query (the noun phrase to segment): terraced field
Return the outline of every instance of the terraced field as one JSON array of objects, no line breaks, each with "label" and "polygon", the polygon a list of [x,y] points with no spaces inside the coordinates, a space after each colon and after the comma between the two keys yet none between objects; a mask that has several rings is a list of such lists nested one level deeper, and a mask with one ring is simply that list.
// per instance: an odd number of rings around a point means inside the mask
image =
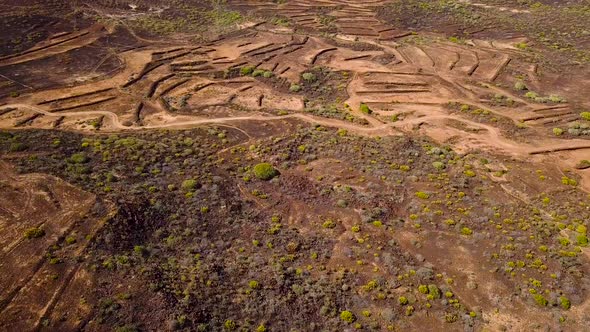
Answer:
[{"label": "terraced field", "polygon": [[[41,330],[245,330],[250,331],[397,330],[459,330],[583,330],[588,323],[588,256],[586,229],[590,220],[590,100],[585,92],[590,88],[589,64],[580,60],[575,66],[550,59],[553,51],[518,25],[512,30],[493,21],[480,30],[469,26],[472,13],[495,13],[524,21],[562,5],[471,1],[422,2],[324,0],[314,1],[141,2],[110,1],[82,4],[56,1],[53,8],[38,3],[4,4],[8,15],[21,15],[23,8],[57,16],[66,8],[74,13],[22,30],[39,32],[26,48],[0,57],[0,186],[1,264],[5,276],[0,283],[0,329],[8,331]],[[432,11],[432,20],[391,15],[408,10]],[[266,178],[253,165],[267,162],[277,172]],[[451,25],[439,23],[439,15],[446,15]],[[586,51],[581,33],[578,55]],[[563,9],[573,16],[578,4]]]}]

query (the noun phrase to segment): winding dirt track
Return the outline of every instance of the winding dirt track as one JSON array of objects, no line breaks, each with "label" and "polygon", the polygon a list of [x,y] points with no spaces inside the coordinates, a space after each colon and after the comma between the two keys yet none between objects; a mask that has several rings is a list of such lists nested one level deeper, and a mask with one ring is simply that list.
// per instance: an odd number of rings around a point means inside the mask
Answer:
[{"label": "winding dirt track", "polygon": [[[398,123],[381,123],[370,127],[366,127],[335,119],[331,119],[297,113],[280,116],[258,115],[253,115],[190,120],[186,121],[173,121],[169,123],[156,124],[139,127],[131,127],[123,125],[116,114],[106,111],[86,111],[84,115],[103,116],[109,121],[109,131],[137,131],[149,129],[190,129],[198,126],[220,124],[233,124],[237,125],[241,122],[248,121],[266,122],[271,121],[280,121],[288,119],[296,119],[322,126],[345,129],[355,134],[373,136],[383,136],[400,135],[404,132],[411,132],[414,125],[427,124],[440,124],[447,120],[454,120],[486,132],[482,134],[476,134],[483,140],[494,143],[494,147],[499,149],[508,154],[515,156],[523,156],[531,154],[538,154],[568,150],[585,149],[590,149],[590,142],[583,140],[570,140],[566,143],[560,143],[542,147],[517,143],[503,136],[500,129],[493,126],[472,121],[453,115],[431,115],[413,119]],[[4,107],[24,108],[46,116],[54,117],[67,116],[80,116],[79,112],[68,112],[52,113],[31,105],[21,104],[9,104]]]}]

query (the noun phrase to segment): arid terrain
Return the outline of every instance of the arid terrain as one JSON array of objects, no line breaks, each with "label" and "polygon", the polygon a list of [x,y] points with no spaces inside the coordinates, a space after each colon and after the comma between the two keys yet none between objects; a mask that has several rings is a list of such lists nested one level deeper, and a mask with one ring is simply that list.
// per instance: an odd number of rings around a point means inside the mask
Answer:
[{"label": "arid terrain", "polygon": [[590,253],[587,228],[590,223],[590,2],[538,0],[308,0],[243,1],[232,0],[2,0],[0,8],[0,331],[588,331],[590,324]]}]

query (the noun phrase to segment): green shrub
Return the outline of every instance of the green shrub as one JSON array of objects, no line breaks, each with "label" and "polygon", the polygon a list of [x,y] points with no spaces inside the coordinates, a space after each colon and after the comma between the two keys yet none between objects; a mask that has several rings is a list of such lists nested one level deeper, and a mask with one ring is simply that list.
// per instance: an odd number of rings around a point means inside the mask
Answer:
[{"label": "green shrub", "polygon": [[10,144],[9,149],[10,152],[20,152],[25,150],[28,148],[25,144],[18,142],[14,142]]},{"label": "green shrub", "polygon": [[439,288],[435,285],[433,284],[429,284],[428,287],[428,294],[434,298],[434,299],[438,299],[441,297],[441,293]]},{"label": "green shrub", "polygon": [[578,184],[576,180],[568,177],[567,176],[563,176],[562,179],[562,184],[567,185],[573,186],[577,186],[577,184]]},{"label": "green shrub", "polygon": [[301,90],[301,86],[297,84],[293,83],[293,85],[292,83],[289,89],[292,92],[299,92]]},{"label": "green shrub", "polygon": [[42,229],[35,227],[25,230],[24,237],[28,239],[38,238],[43,236],[45,235],[45,231]]},{"label": "green shrub", "polygon": [[264,75],[265,71],[265,70],[260,69],[256,69],[252,72],[252,76],[255,77],[256,77]]},{"label": "green shrub", "polygon": [[566,297],[565,296],[561,296],[559,299],[561,307],[566,310],[567,310],[571,308],[571,304],[570,300]]},{"label": "green shrub", "polygon": [[254,71],[255,67],[253,66],[245,66],[240,69],[240,72],[242,76],[246,76],[252,74]]},{"label": "green shrub", "polygon": [[402,296],[398,298],[398,300],[399,304],[404,305],[408,304],[409,302],[409,301],[406,297]]},{"label": "green shrub", "polygon": [[567,101],[562,97],[557,95],[556,95],[550,95],[548,98],[548,100],[554,103],[563,103]]},{"label": "green shrub", "polygon": [[518,91],[522,91],[527,89],[527,87],[524,82],[520,81],[517,81],[514,85],[514,89]]},{"label": "green shrub", "polygon": [[372,114],[372,110],[369,107],[369,106],[363,103],[361,103],[360,106],[360,111],[363,113],[368,114]]},{"label": "green shrub", "polygon": [[418,287],[418,291],[423,294],[428,294],[429,290],[428,291],[428,286],[426,285],[421,285]]},{"label": "green shrub", "polygon": [[272,225],[267,231],[268,234],[272,235],[276,234],[281,230],[282,226],[280,223],[276,223]]},{"label": "green shrub", "polygon": [[547,306],[548,302],[548,300],[544,298],[541,294],[533,294],[533,297],[536,303],[541,306]]},{"label": "green shrub", "polygon": [[443,162],[437,161],[436,161],[432,163],[433,167],[438,170],[443,170],[447,167],[446,166]]},{"label": "green shrub", "polygon": [[370,280],[366,285],[362,286],[362,289],[365,291],[371,291],[377,288],[379,285],[377,280]]},{"label": "green shrub", "polygon": [[322,225],[323,228],[331,229],[336,227],[336,223],[331,219],[327,219]]},{"label": "green shrub", "polygon": [[580,112],[580,117],[585,120],[590,121],[590,112],[582,112],[581,114]]},{"label": "green shrub", "polygon": [[255,165],[253,169],[254,174],[258,179],[265,180],[269,180],[273,178],[279,174],[279,173],[271,164],[267,163],[260,163],[256,165]]},{"label": "green shrub", "polygon": [[146,247],[141,245],[135,245],[133,249],[136,254],[142,256],[148,253],[148,251]]},{"label": "green shrub", "polygon": [[80,164],[85,163],[89,161],[88,157],[83,153],[75,153],[77,154],[73,154],[70,158],[70,161],[75,164]]},{"label": "green shrub", "polygon": [[427,199],[431,196],[429,194],[421,191],[415,193],[416,197],[417,197],[421,199]]},{"label": "green shrub", "polygon": [[195,189],[197,184],[197,181],[193,179],[188,179],[184,181],[183,181],[181,185],[181,188],[185,191],[191,191]]},{"label": "green shrub", "polygon": [[466,176],[471,177],[475,177],[476,175],[476,173],[471,170],[466,170],[463,172]]},{"label": "green shrub", "polygon": [[578,245],[583,246],[588,246],[589,241],[586,235],[578,235],[577,237],[577,241]]},{"label": "green shrub", "polygon": [[260,287],[259,282],[255,280],[251,280],[250,282],[249,280],[248,286],[249,284],[249,288],[254,289],[258,289]]},{"label": "green shrub", "polygon": [[467,227],[463,227],[461,230],[461,234],[466,235],[472,235],[473,233],[473,231]]},{"label": "green shrub", "polygon": [[236,326],[236,323],[234,321],[230,320],[226,320],[224,324],[224,327],[225,329],[230,331],[235,330]]},{"label": "green shrub", "polygon": [[563,133],[564,132],[563,129],[559,128],[555,127],[557,128],[553,128],[553,130],[552,130],[554,135],[557,136],[561,136]]},{"label": "green shrub", "polygon": [[355,315],[350,311],[346,310],[340,313],[340,317],[342,321],[349,323],[351,323],[355,321],[356,319]]},{"label": "green shrub", "polygon": [[270,78],[274,75],[272,71],[266,71],[263,73],[263,77],[266,78]]},{"label": "green shrub", "polygon": [[458,316],[457,314],[447,313],[445,315],[445,321],[448,323],[453,323],[457,321],[458,320]]},{"label": "green shrub", "polygon": [[305,73],[303,73],[302,76],[303,80],[304,80],[311,83],[316,81],[317,78],[315,74],[307,72]]}]

